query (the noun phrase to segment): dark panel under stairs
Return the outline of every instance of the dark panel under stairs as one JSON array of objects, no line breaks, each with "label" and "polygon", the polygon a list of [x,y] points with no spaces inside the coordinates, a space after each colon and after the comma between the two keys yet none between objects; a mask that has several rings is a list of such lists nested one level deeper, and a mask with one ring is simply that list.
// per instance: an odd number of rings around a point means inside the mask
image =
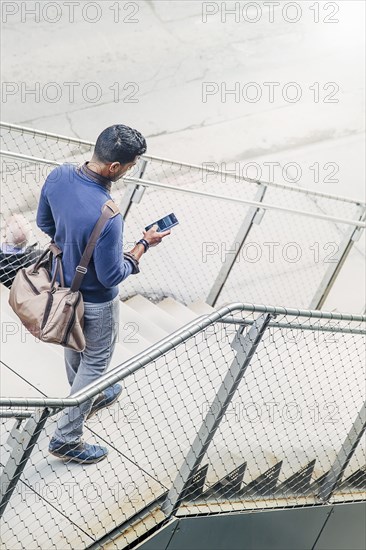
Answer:
[{"label": "dark panel under stairs", "polygon": [[266,496],[271,495],[274,493],[282,465],[282,461],[280,461],[240,490],[237,495],[240,497],[250,496]]},{"label": "dark panel under stairs", "polygon": [[[259,498],[271,496],[275,498],[282,497],[318,495],[320,488],[329,473],[326,472],[312,483],[312,477],[316,462],[315,458],[282,482],[278,483],[279,476],[283,461],[279,462],[260,475],[248,484],[242,486],[247,463],[245,462],[204,491],[205,481],[208,469],[208,464],[196,472],[191,483],[187,488],[183,500],[189,502],[200,500],[205,501],[233,499],[246,499],[250,497]],[[366,465],[355,472],[341,483],[337,490],[357,489],[361,491],[366,489]]]},{"label": "dark panel under stairs", "polygon": [[338,488],[340,490],[353,489],[357,489],[361,491],[366,491],[366,465],[352,474],[341,483]]},{"label": "dark panel under stairs", "polygon": [[207,499],[220,497],[221,498],[228,498],[236,496],[241,487],[244,475],[246,469],[247,463],[243,463],[229,474],[211,486],[208,490],[203,493],[202,497]]},{"label": "dark panel under stairs", "polygon": [[193,475],[191,482],[187,487],[183,495],[182,500],[187,501],[191,501],[195,500],[202,495],[204,485],[208,469],[208,464],[205,465]]},{"label": "dark panel under stairs", "polygon": [[316,461],[315,459],[309,463],[284,481],[276,487],[275,491],[275,495],[281,495],[286,496],[303,494],[307,492],[310,486],[311,480],[315,465]]}]

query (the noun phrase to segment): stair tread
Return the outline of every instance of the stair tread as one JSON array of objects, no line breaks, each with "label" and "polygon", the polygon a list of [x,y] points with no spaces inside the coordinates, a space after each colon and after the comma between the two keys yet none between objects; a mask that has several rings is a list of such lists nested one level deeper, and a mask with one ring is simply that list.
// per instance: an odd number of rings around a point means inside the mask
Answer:
[{"label": "stair tread", "polygon": [[[69,389],[65,373],[63,354],[63,348],[38,341],[21,325],[20,321],[11,317],[2,309],[1,314],[4,331],[4,323],[9,323],[9,331],[4,341],[5,336],[3,332],[2,347],[2,361],[31,384],[47,395],[63,397],[69,393]],[[6,391],[11,393],[11,389]]]},{"label": "stair tread", "polygon": [[208,304],[202,301],[196,301],[191,303],[187,304],[187,308],[188,308],[199,315],[209,314],[217,310]]},{"label": "stair tread", "polygon": [[149,320],[149,318],[145,316],[141,313],[137,311],[126,302],[120,302],[120,329],[123,329],[124,324],[132,323],[136,323],[139,335],[145,340],[149,342],[154,343],[166,337],[168,332],[164,330]]},{"label": "stair tread", "polygon": [[135,295],[134,297],[128,299],[125,303],[134,309],[141,314],[145,315],[150,321],[155,323],[159,327],[164,330],[169,334],[170,334],[179,328],[186,323],[182,323],[178,320],[172,315],[168,313],[144,297],[139,295]]},{"label": "stair tread", "polygon": [[195,319],[198,315],[184,305],[170,297],[169,297],[156,304],[157,307],[179,319],[185,323],[187,323]]}]

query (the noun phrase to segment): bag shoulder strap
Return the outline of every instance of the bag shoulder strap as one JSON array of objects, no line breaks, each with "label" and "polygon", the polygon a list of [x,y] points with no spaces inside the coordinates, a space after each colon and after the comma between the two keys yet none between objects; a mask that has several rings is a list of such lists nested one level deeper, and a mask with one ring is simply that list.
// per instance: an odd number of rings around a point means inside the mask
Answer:
[{"label": "bag shoulder strap", "polygon": [[54,258],[56,258],[62,255],[62,250],[58,247],[57,246],[54,242],[55,241],[51,241],[48,248],[52,254]]},{"label": "bag shoulder strap", "polygon": [[76,268],[76,272],[72,282],[70,290],[74,292],[78,291],[81,285],[83,278],[87,271],[87,267],[91,259],[97,241],[107,221],[116,216],[120,212],[118,207],[111,199],[102,205],[102,213],[94,227],[84,251],[78,266]]}]

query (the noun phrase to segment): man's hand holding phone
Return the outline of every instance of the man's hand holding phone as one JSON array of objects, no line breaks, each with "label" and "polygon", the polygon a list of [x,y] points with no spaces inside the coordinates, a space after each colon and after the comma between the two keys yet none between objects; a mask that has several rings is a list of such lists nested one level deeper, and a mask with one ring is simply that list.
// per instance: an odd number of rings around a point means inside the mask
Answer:
[{"label": "man's hand holding phone", "polygon": [[156,246],[161,242],[163,238],[171,233],[171,230],[162,231],[158,231],[159,227],[158,224],[154,224],[151,228],[146,231],[146,230],[143,231],[144,237],[143,237],[148,243],[150,247],[152,247]]},{"label": "man's hand holding phone", "polygon": [[179,223],[173,212],[158,221],[145,227],[143,231],[143,238],[138,241],[135,246],[130,252],[126,253],[130,258],[132,257],[134,261],[138,262],[143,254],[151,247],[156,247],[164,238],[172,233],[170,228],[175,226]]},{"label": "man's hand holding phone", "polygon": [[162,238],[170,234],[170,229],[175,226],[179,223],[177,218],[173,212],[158,221],[145,227],[144,234],[144,239],[148,242],[150,246],[155,246],[161,242]]}]

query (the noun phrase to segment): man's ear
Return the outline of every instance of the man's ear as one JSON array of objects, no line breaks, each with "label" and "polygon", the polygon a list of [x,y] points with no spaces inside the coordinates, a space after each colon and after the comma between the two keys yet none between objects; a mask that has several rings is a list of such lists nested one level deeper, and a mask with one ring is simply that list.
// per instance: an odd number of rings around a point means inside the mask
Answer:
[{"label": "man's ear", "polygon": [[109,170],[113,172],[113,173],[119,169],[121,165],[119,162],[114,162],[110,164],[109,169]]}]

